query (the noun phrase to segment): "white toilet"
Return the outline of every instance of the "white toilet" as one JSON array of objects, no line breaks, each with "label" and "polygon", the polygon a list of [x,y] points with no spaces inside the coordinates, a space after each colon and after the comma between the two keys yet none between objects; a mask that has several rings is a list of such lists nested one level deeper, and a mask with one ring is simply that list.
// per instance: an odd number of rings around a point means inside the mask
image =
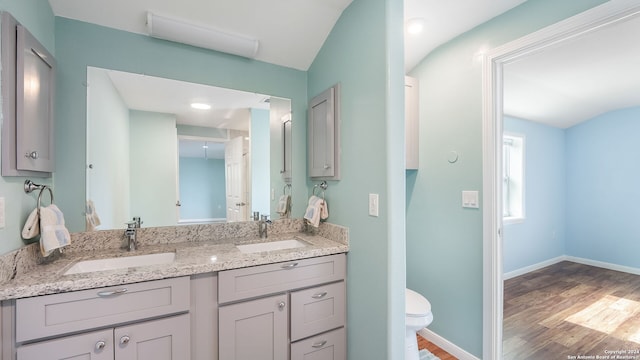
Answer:
[{"label": "white toilet", "polygon": [[416,336],[416,332],[426,327],[432,322],[433,318],[429,301],[424,297],[418,293],[407,288],[405,294],[406,303],[405,308],[406,314],[405,318],[406,328],[406,335],[405,342],[406,346],[405,351],[405,360],[419,360],[419,354]]}]

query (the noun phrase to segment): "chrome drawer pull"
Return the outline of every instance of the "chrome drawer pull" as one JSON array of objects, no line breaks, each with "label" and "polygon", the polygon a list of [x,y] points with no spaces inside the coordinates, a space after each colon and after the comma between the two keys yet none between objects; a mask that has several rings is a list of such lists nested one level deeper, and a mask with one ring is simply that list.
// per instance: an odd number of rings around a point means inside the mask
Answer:
[{"label": "chrome drawer pull", "polygon": [[312,298],[316,299],[320,299],[327,295],[327,292],[321,292],[323,293],[318,293],[311,296]]},{"label": "chrome drawer pull", "polygon": [[281,310],[281,311],[285,308],[286,304],[284,301],[281,301],[278,305],[279,310]]},{"label": "chrome drawer pull", "polygon": [[322,348],[327,342],[326,340],[322,340],[324,341],[317,342],[313,344],[312,345],[313,348]]},{"label": "chrome drawer pull", "polygon": [[106,344],[107,343],[103,340],[99,340],[95,345],[95,350],[98,351],[103,350],[105,348]]},{"label": "chrome drawer pull", "polygon": [[107,297],[124,294],[125,293],[128,291],[127,288],[123,288],[119,289],[111,291],[102,291],[97,293],[98,296],[103,297]]},{"label": "chrome drawer pull", "polygon": [[125,345],[127,345],[130,341],[130,337],[127,335],[125,335],[120,338],[120,344]]},{"label": "chrome drawer pull", "polygon": [[298,262],[284,265],[281,266],[282,269],[291,269],[297,266],[299,264],[297,263]]}]

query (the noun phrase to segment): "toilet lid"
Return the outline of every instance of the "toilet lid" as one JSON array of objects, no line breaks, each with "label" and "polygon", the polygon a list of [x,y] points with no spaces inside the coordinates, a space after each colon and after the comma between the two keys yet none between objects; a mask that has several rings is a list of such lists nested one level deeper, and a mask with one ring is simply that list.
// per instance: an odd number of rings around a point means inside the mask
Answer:
[{"label": "toilet lid", "polygon": [[425,316],[431,313],[431,306],[428,300],[424,297],[418,293],[410,289],[406,289],[405,296],[406,302],[405,311],[407,316]]}]

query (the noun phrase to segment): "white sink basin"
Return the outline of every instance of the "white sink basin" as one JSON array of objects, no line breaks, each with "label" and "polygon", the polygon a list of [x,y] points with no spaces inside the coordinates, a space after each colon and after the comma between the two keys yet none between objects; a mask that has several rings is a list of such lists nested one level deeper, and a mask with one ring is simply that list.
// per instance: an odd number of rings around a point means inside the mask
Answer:
[{"label": "white sink basin", "polygon": [[303,247],[307,246],[307,243],[296,239],[286,239],[288,240],[283,240],[268,242],[251,244],[239,245],[235,246],[243,253],[249,253],[264,252],[297,248]]},{"label": "white sink basin", "polygon": [[64,273],[65,275],[101,271],[120,269],[132,267],[137,267],[172,263],[175,259],[175,252],[170,252],[168,253],[162,253],[142,255],[120,257],[81,261],[75,264]]}]

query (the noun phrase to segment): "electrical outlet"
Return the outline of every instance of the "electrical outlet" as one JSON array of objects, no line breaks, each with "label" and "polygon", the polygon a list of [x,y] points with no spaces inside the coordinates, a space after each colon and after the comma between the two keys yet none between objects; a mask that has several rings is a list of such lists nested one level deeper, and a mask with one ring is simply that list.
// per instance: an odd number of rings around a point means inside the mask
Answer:
[{"label": "electrical outlet", "polygon": [[6,223],[5,218],[5,199],[4,197],[0,197],[0,229],[3,228],[5,228]]},{"label": "electrical outlet", "polygon": [[379,215],[379,195],[377,194],[369,194],[369,215],[374,217],[378,217]]}]

